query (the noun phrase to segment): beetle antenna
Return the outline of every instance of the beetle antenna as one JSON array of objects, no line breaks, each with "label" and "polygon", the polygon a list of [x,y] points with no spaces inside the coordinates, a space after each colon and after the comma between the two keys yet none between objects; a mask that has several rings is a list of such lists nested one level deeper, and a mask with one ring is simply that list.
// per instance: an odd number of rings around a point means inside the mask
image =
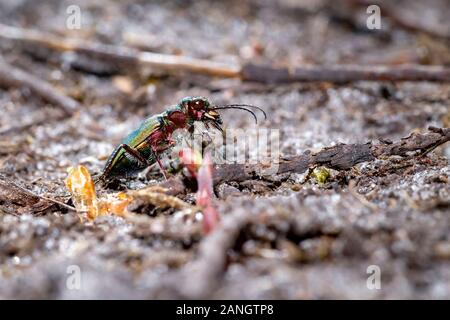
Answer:
[{"label": "beetle antenna", "polygon": [[251,108],[254,108],[262,112],[264,116],[265,119],[267,119],[267,116],[265,111],[261,108],[257,106],[246,104],[229,104],[231,105],[226,105],[223,107],[234,107],[239,106]]},{"label": "beetle antenna", "polygon": [[223,106],[211,108],[213,110],[218,110],[233,109],[237,109],[244,110],[250,113],[251,113],[255,120],[256,125],[258,122],[258,120],[256,114],[251,110],[247,108],[235,105],[226,105],[228,106]]}]

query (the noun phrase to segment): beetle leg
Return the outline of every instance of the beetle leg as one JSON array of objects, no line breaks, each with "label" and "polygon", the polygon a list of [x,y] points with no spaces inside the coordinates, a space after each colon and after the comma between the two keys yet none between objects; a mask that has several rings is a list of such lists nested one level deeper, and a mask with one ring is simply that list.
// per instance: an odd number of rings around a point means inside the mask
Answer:
[{"label": "beetle leg", "polygon": [[161,162],[159,158],[159,153],[165,150],[160,150],[156,147],[152,145],[152,149],[154,153],[155,157],[156,160],[166,180],[168,179],[167,173]]},{"label": "beetle leg", "polygon": [[155,152],[160,153],[164,151],[165,151],[170,148],[177,143],[175,141],[171,139],[166,141],[168,142],[167,143],[158,145],[159,146],[152,146],[152,150]]},{"label": "beetle leg", "polygon": [[[121,150],[122,149],[124,149],[126,153],[127,153],[133,157],[138,161],[148,166],[151,164],[148,160],[143,157],[138,151],[130,147],[129,145],[125,144],[120,144],[116,149],[110,157],[110,159],[115,159],[117,155]],[[108,175],[112,168],[113,162],[114,161],[112,161],[107,164],[100,178],[101,179],[102,179]]]},{"label": "beetle leg", "polygon": [[139,152],[128,145],[126,144],[121,144],[118,149],[122,148],[129,154],[139,161],[140,162],[148,166],[151,164],[150,161],[143,157]]},{"label": "beetle leg", "polygon": [[153,151],[155,155],[155,158],[166,180],[168,179],[168,175],[166,171],[159,158],[159,153],[160,153],[168,149],[177,143],[175,142],[170,136],[165,139],[164,143],[159,143],[159,145],[156,145],[152,144],[151,146]]},{"label": "beetle leg", "polygon": [[168,175],[160,160],[158,155],[155,155],[156,160],[162,172],[164,177],[167,181],[168,178]]}]

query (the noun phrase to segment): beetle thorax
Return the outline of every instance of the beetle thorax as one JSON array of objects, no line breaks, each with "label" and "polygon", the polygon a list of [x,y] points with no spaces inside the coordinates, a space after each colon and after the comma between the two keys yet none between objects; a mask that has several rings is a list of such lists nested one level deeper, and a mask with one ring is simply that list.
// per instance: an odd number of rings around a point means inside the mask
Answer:
[{"label": "beetle thorax", "polygon": [[177,128],[183,128],[185,127],[187,122],[187,118],[185,114],[181,111],[174,111],[167,115],[168,120]]}]

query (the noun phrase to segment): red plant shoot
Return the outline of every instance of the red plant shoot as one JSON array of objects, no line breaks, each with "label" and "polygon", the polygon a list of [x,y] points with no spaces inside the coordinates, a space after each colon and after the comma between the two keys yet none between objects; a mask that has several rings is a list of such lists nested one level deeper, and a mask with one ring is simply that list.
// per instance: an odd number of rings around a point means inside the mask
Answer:
[{"label": "red plant shoot", "polygon": [[211,157],[208,153],[203,159],[200,154],[191,149],[185,149],[179,152],[181,161],[192,175],[197,179],[198,189],[196,196],[196,205],[197,205],[203,208],[203,229],[206,234],[212,231],[219,221],[219,215],[216,209],[213,205],[213,167]]}]

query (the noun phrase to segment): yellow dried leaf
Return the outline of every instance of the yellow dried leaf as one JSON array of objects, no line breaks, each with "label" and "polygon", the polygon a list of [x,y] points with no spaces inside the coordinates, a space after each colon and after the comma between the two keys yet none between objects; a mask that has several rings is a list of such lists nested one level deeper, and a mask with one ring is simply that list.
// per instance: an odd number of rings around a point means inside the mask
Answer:
[{"label": "yellow dried leaf", "polygon": [[120,193],[106,195],[108,196],[99,200],[99,211],[100,215],[109,214],[117,215],[122,217],[127,214],[127,210],[128,205],[132,202],[133,198],[125,192],[118,192]]},{"label": "yellow dried leaf", "polygon": [[76,167],[69,168],[68,176],[65,181],[66,186],[72,195],[74,205],[78,211],[86,213],[88,219],[94,220],[99,214],[98,209],[97,197],[95,190],[95,186],[91,176],[87,168],[81,165],[74,166]]},{"label": "yellow dried leaf", "polygon": [[73,202],[77,210],[78,211],[86,214],[86,219],[93,220],[101,215],[110,214],[118,215],[124,217],[127,213],[127,208],[133,199],[130,195],[124,192],[120,192],[113,194],[109,194],[100,198],[97,197],[93,180],[87,169],[81,165],[68,168],[68,176],[65,181],[66,186],[72,195]]}]

